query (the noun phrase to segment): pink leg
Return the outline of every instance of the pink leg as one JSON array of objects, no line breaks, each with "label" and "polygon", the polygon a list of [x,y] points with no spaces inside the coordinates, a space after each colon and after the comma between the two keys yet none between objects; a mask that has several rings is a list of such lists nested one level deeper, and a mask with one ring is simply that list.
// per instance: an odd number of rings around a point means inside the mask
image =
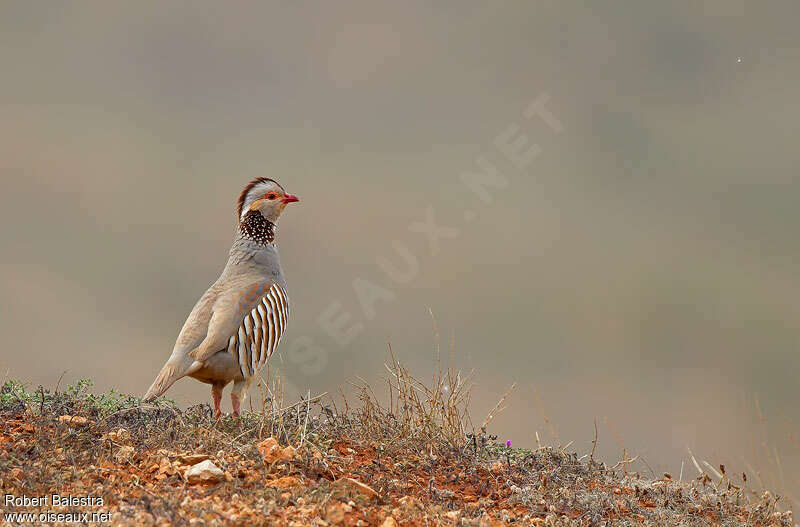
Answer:
[{"label": "pink leg", "polygon": [[212,384],[212,395],[214,406],[214,415],[217,419],[221,417],[221,410],[220,403],[221,405],[222,392],[225,385],[217,384]]},{"label": "pink leg", "polygon": [[240,415],[240,397],[232,393],[231,395],[231,399],[233,410],[233,416],[235,417],[239,417]]},{"label": "pink leg", "polygon": [[245,390],[247,386],[247,382],[243,380],[234,382],[231,392],[231,400],[233,408],[233,416],[236,417],[240,416],[240,405],[243,398],[244,398]]}]

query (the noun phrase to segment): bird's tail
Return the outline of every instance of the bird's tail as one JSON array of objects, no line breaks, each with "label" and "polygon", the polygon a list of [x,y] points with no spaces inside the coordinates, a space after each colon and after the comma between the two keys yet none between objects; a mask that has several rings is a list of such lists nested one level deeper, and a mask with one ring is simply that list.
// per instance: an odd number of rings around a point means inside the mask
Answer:
[{"label": "bird's tail", "polygon": [[171,385],[179,379],[193,373],[202,367],[202,363],[195,360],[187,356],[179,358],[171,357],[162,369],[146,393],[143,397],[143,402],[151,401],[165,393]]}]

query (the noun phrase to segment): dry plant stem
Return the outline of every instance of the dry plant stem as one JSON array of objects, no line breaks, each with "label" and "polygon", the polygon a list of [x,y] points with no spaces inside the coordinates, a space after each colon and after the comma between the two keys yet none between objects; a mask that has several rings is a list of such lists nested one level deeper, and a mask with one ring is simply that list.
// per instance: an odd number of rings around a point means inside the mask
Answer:
[{"label": "dry plant stem", "polygon": [[598,434],[597,421],[595,418],[594,423],[594,438],[592,442],[592,450],[590,456],[589,464],[590,470],[590,475],[593,471],[594,463],[594,456],[597,444],[598,438]]},{"label": "dry plant stem", "polygon": [[535,398],[543,419],[551,435],[554,439],[556,441],[556,445],[560,447],[561,442],[545,411],[544,405],[543,405],[535,386],[532,386]]},{"label": "dry plant stem", "polygon": [[611,431],[618,443],[621,449],[623,458],[621,462],[623,469],[627,475],[627,466],[638,458],[634,458],[629,460],[627,456],[627,451],[620,437],[617,433],[609,419],[606,416],[605,420]]},{"label": "dry plant stem", "polygon": [[505,409],[502,405],[515,388],[517,383],[513,383],[511,386],[491,410],[482,424],[481,427],[483,429],[491,422],[498,413]]}]

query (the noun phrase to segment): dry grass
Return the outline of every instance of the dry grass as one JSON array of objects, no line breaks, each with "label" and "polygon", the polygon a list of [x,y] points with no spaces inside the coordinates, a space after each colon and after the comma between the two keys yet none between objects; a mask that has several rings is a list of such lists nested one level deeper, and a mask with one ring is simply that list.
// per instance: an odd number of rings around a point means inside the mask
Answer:
[{"label": "dry grass", "polygon": [[[0,396],[0,472],[2,493],[33,496],[53,493],[102,496],[117,525],[392,525],[390,516],[401,525],[759,525],[792,526],[791,514],[778,511],[778,499],[768,493],[756,496],[697,461],[701,476],[688,482],[669,477],[647,478],[630,471],[630,458],[613,466],[597,462],[592,453],[580,457],[563,447],[541,447],[535,450],[514,449],[498,444],[487,431],[494,414],[502,409],[507,393],[476,430],[468,411],[470,392],[469,376],[440,365],[429,383],[415,378],[390,352],[385,396],[379,397],[366,382],[357,382],[357,403],[323,394],[288,404],[283,399],[279,375],[261,384],[260,411],[246,413],[241,419],[213,420],[208,404],[182,410],[165,401],[145,407],[136,399],[117,394],[93,396],[85,383],[64,391],[24,391],[19,384],[6,383]],[[184,476],[187,454],[204,454],[226,473],[223,481],[215,485],[189,485]],[[257,447],[268,436],[297,449],[297,455],[267,462]],[[371,488],[375,495],[340,483],[349,477]],[[26,510],[40,512],[53,507],[4,508],[4,512]]]}]

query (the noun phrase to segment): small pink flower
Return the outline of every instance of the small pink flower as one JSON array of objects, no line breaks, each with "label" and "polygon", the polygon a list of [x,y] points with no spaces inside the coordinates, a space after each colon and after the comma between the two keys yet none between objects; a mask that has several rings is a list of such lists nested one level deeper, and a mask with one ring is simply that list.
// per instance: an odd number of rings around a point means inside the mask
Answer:
[{"label": "small pink flower", "polygon": [[506,443],[507,448],[510,448],[511,446],[511,440],[507,440]]}]

